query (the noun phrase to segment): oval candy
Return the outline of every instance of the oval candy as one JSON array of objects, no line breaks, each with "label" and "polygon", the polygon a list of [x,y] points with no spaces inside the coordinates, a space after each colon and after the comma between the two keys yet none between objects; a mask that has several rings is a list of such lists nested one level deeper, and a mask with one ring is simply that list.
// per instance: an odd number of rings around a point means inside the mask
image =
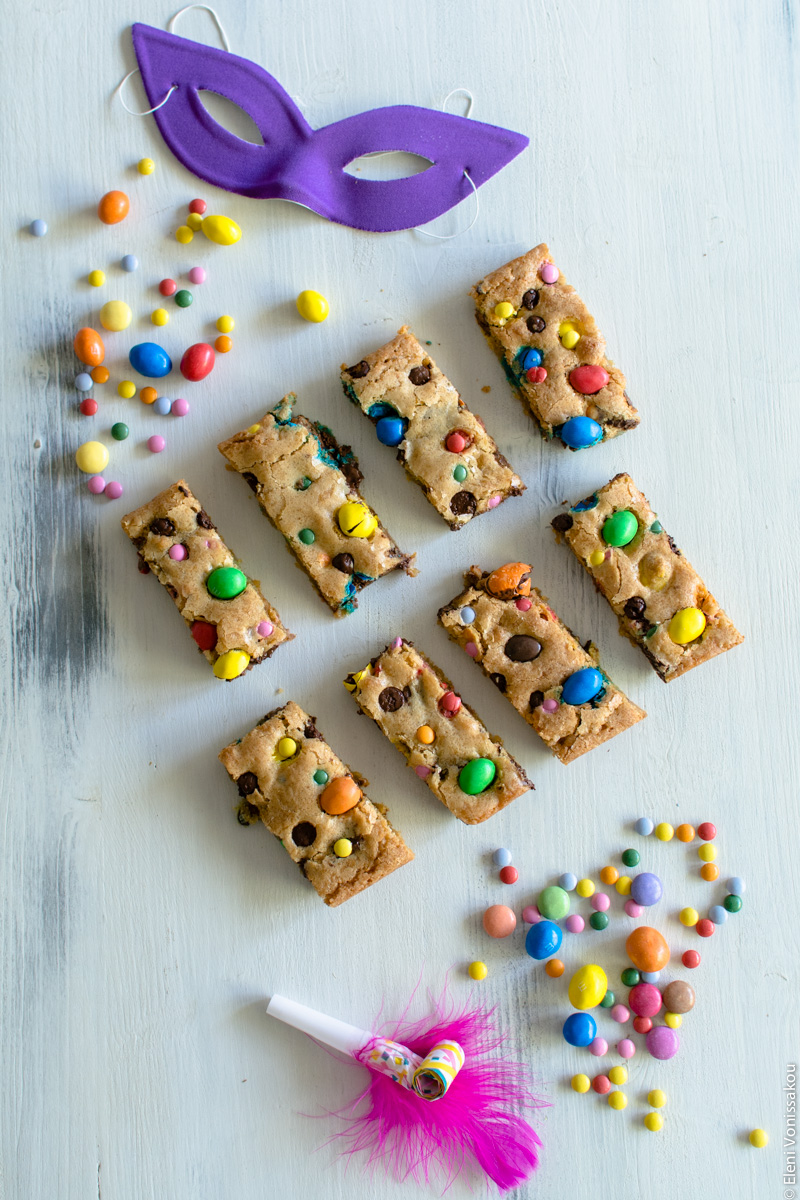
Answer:
[{"label": "oval candy", "polygon": [[128,215],[130,204],[128,196],[124,192],[117,190],[112,190],[105,194],[98,203],[98,217],[105,224],[110,225],[119,223]]},{"label": "oval candy", "polygon": [[574,705],[581,705],[590,701],[604,688],[603,678],[599,670],[587,667],[574,672],[564,683],[562,689],[562,703]]},{"label": "oval candy", "polygon": [[529,956],[539,961],[549,958],[560,949],[563,938],[561,928],[553,922],[548,920],[542,920],[529,927],[526,936],[525,949]]},{"label": "oval candy", "polygon": [[590,1014],[585,1012],[577,1012],[572,1014],[566,1019],[562,1028],[563,1038],[571,1045],[577,1047],[587,1047],[594,1041],[597,1031],[596,1022]]},{"label": "oval candy", "polygon": [[299,293],[296,302],[296,306],[299,314],[307,321],[314,323],[321,323],[329,316],[329,305],[327,299],[319,292],[312,290],[304,290]]},{"label": "oval candy", "polygon": [[199,382],[208,376],[214,368],[215,362],[215,353],[213,347],[206,343],[197,343],[190,346],[184,353],[181,359],[180,368],[182,374],[188,381]]},{"label": "oval candy", "polygon": [[602,527],[602,535],[605,542],[609,545],[616,547],[624,547],[632,541],[638,532],[638,520],[635,513],[629,510],[619,510],[607,518]]},{"label": "oval candy", "polygon": [[378,420],[376,427],[376,434],[379,442],[389,447],[397,447],[404,438],[406,423],[400,416],[385,416]]},{"label": "oval candy", "polygon": [[668,944],[660,932],[651,927],[645,926],[638,926],[628,937],[626,941],[626,951],[633,965],[641,971],[648,972],[660,971],[667,965],[670,955]]},{"label": "oval candy", "polygon": [[542,650],[541,642],[529,635],[515,634],[505,643],[504,652],[507,658],[514,662],[525,663],[534,661],[540,654]]},{"label": "oval candy", "polygon": [[507,937],[514,931],[517,921],[514,911],[506,905],[496,904],[487,908],[483,915],[483,925],[486,932],[490,937],[497,939]]},{"label": "oval candy", "polygon": [[115,332],[122,331],[128,327],[132,320],[132,312],[128,304],[119,300],[112,300],[105,303],[100,310],[100,322],[104,329]]},{"label": "oval candy", "polygon": [[605,971],[598,964],[587,964],[577,970],[572,977],[568,990],[568,996],[571,1004],[577,1009],[584,1010],[592,1008],[600,1004],[608,990],[608,983]]},{"label": "oval candy", "polygon": [[348,501],[338,509],[337,520],[341,531],[347,536],[359,538],[368,538],[375,532],[378,522],[375,516],[365,504],[355,501]]},{"label": "oval candy", "polygon": [[166,351],[156,343],[144,342],[133,346],[129,353],[129,360],[131,367],[141,375],[147,378],[163,378],[172,371],[172,360]]},{"label": "oval candy", "polygon": [[701,636],[706,626],[706,617],[700,609],[695,607],[687,607],[676,612],[670,622],[668,629],[670,639],[677,644],[682,645],[688,644]]},{"label": "oval candy", "polygon": [[94,367],[103,363],[105,356],[104,344],[99,334],[93,328],[85,327],[78,330],[73,343],[74,351],[79,360],[86,365]]},{"label": "oval candy", "polygon": [[204,217],[201,225],[202,231],[208,239],[217,244],[226,246],[235,244],[241,239],[242,233],[241,229],[235,221],[223,215],[214,214]]},{"label": "oval candy", "polygon": [[594,395],[607,385],[609,381],[609,374],[602,366],[591,364],[582,364],[569,372],[568,377],[569,382],[576,392],[582,395]]},{"label": "oval candy", "polygon": [[320,794],[319,801],[321,809],[330,815],[340,815],[348,811],[357,805],[362,795],[361,789],[352,777],[344,776],[331,780]]},{"label": "oval candy", "polygon": [[209,575],[206,581],[207,590],[215,598],[225,600],[234,598],[241,594],[247,587],[247,578],[242,571],[234,567],[227,566],[215,568]]},{"label": "oval candy", "polygon": [[229,650],[220,656],[213,665],[213,672],[216,677],[225,680],[235,679],[245,672],[250,662],[250,657],[246,652],[239,650]]},{"label": "oval candy", "polygon": [[573,417],[565,422],[560,431],[560,437],[564,444],[574,450],[591,447],[603,439],[603,429],[601,425],[590,417],[582,415]]},{"label": "oval candy", "polygon": [[532,568],[529,564],[516,562],[505,564],[491,573],[486,580],[486,588],[489,593],[499,599],[511,599],[517,596],[529,596],[531,589],[530,577]]},{"label": "oval candy", "polygon": [[485,791],[493,782],[497,773],[497,766],[492,760],[485,758],[476,758],[467,763],[459,772],[458,783],[462,791],[469,795],[477,795]]}]

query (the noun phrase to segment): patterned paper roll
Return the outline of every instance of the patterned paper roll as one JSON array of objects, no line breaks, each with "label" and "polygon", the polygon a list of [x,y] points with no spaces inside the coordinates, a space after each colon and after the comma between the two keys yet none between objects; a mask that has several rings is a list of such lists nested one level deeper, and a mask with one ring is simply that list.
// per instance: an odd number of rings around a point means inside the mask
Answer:
[{"label": "patterned paper roll", "polygon": [[419,1064],[413,1074],[412,1085],[414,1091],[422,1098],[428,1100],[436,1100],[445,1095],[458,1072],[464,1064],[466,1054],[457,1042],[449,1041],[437,1044]]},{"label": "patterned paper roll", "polygon": [[406,1089],[413,1090],[413,1081],[416,1071],[423,1063],[423,1059],[405,1047],[383,1038],[375,1037],[358,1057],[368,1066],[379,1073],[387,1075]]}]

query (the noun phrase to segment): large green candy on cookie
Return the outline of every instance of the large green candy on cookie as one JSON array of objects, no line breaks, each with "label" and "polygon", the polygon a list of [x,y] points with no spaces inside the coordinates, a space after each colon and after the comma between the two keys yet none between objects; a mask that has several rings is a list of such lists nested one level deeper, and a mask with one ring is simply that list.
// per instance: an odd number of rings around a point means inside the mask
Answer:
[{"label": "large green candy on cookie", "polygon": [[491,785],[495,778],[497,770],[495,763],[491,760],[484,758],[477,758],[466,764],[459,773],[458,782],[462,791],[469,795],[476,795],[482,793]]}]

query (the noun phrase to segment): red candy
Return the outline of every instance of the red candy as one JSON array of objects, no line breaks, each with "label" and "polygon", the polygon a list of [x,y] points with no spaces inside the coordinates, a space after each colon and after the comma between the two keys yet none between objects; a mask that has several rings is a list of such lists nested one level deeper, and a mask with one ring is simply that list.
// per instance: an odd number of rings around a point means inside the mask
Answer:
[{"label": "red candy", "polygon": [[628,1003],[633,1012],[642,1017],[652,1017],[658,1014],[662,1006],[662,998],[659,989],[652,984],[644,983],[639,983],[631,989]]},{"label": "red candy", "polygon": [[652,1021],[650,1017],[646,1016],[638,1016],[634,1018],[633,1023],[634,1030],[638,1033],[644,1035],[648,1033],[652,1027]]},{"label": "red candy", "polygon": [[217,643],[217,629],[215,625],[201,620],[197,620],[192,623],[190,631],[193,638],[200,649],[204,651],[213,651]]},{"label": "red candy", "polygon": [[571,385],[580,395],[592,395],[597,393],[609,383],[609,374],[602,366],[591,364],[584,364],[575,368],[569,373],[568,378]]},{"label": "red candy", "polygon": [[697,833],[700,838],[705,841],[710,841],[715,838],[717,831],[715,825],[710,822],[704,822],[697,827]]},{"label": "red candy", "polygon": [[541,366],[529,369],[526,373],[526,377],[530,383],[535,384],[543,382],[547,377],[547,370]]},{"label": "red candy", "polygon": [[172,279],[166,278],[161,280],[158,286],[158,289],[161,295],[167,297],[174,295],[177,290],[177,283]]},{"label": "red candy", "polygon": [[611,1087],[611,1083],[607,1076],[603,1074],[598,1074],[592,1081],[592,1088],[597,1094],[604,1095],[610,1091]]},{"label": "red candy", "polygon": [[180,367],[181,372],[186,379],[193,382],[201,381],[209,375],[215,364],[215,355],[214,350],[208,343],[196,343],[189,347],[185,352],[181,360]]},{"label": "red candy", "polygon": [[92,416],[96,414],[98,410],[98,404],[93,398],[87,397],[80,403],[80,410],[83,415]]},{"label": "red candy", "polygon": [[472,441],[472,436],[462,430],[453,430],[447,436],[445,440],[445,446],[447,450],[453,453],[460,454]]},{"label": "red candy", "polygon": [[713,922],[709,918],[705,918],[698,921],[695,928],[699,936],[706,938],[710,937],[714,932],[715,927]]},{"label": "red candy", "polygon": [[194,199],[189,203],[188,208],[190,213],[194,213],[202,215],[206,212],[207,206],[206,202],[201,199]]},{"label": "red candy", "polygon": [[447,691],[439,700],[438,705],[440,711],[444,716],[451,717],[455,715],[459,710],[461,706],[461,699],[451,691]]},{"label": "red candy", "polygon": [[499,880],[505,884],[512,884],[517,882],[519,875],[518,870],[513,866],[509,865],[502,868],[499,873]]},{"label": "red candy", "polygon": [[682,961],[684,966],[690,969],[698,967],[701,961],[701,955],[695,950],[686,950],[682,956]]}]

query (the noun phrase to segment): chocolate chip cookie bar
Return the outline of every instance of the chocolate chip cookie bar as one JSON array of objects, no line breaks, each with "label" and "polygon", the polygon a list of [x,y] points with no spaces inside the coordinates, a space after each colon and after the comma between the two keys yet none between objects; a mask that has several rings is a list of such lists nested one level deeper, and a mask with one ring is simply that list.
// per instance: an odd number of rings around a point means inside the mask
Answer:
[{"label": "chocolate chip cookie bar", "polygon": [[201,652],[213,667],[215,677],[226,680],[235,679],[273,653],[281,643],[293,638],[254,581],[249,580],[220,536],[215,525],[182,479],[121,520],[122,528],[139,551],[139,568],[142,575],[152,571],[173,598]]},{"label": "chocolate chip cookie bar", "polygon": [[620,473],[598,491],[551,521],[558,541],[565,540],[619,618],[620,632],[641,648],[662,680],[669,681],[745,640],[660,523],[647,500],[628,474]]},{"label": "chocolate chip cookie bar", "polygon": [[465,591],[438,611],[439,619],[449,636],[472,657],[563,764],[569,763],[642,720],[647,714],[626,697],[600,669],[598,652],[591,642],[584,648],[551,609],[545,597],[530,582],[531,566],[523,563],[509,563],[489,573],[474,565],[465,575]]},{"label": "chocolate chip cookie bar", "polygon": [[472,709],[459,698],[451,682],[410,643],[399,637],[362,669],[347,676],[344,682],[364,714],[371,717],[416,773],[455,816],[468,825],[483,822],[533,786],[522,768],[504,748],[501,739],[490,734]]},{"label": "chocolate chip cookie bar", "polygon": [[329,907],[337,907],[414,858],[413,854],[386,818],[386,809],[370,800],[364,791],[369,782],[351,769],[331,750],[311,717],[293,701],[265,716],[249,734],[224,748],[218,756],[240,792],[239,820],[246,825],[259,816]]},{"label": "chocolate chip cookie bar", "polygon": [[510,383],[534,416],[545,438],[559,437],[566,447],[575,451],[614,437],[639,425],[639,415],[627,396],[625,375],[606,357],[604,339],[582,299],[554,265],[547,245],[542,244],[483,278],[472,290],[477,321],[503,366]]},{"label": "chocolate chip cookie bar", "polygon": [[408,476],[420,485],[427,498],[454,531],[479,514],[495,508],[510,496],[518,496],[526,489],[484,427],[482,420],[468,409],[460,395],[412,333],[404,325],[394,339],[351,367],[342,366],[341,379],[346,394],[374,423],[379,442],[397,449],[397,460],[404,464]]},{"label": "chocolate chip cookie bar", "polygon": [[340,446],[328,427],[293,412],[296,396],[289,394],[258,423],[219,444],[220,451],[254,491],[264,513],[283,536],[288,547],[336,616],[349,614],[357,607],[359,591],[380,577],[399,568],[414,576],[413,557],[403,553],[359,494],[358,486],[363,477],[350,446]]}]

